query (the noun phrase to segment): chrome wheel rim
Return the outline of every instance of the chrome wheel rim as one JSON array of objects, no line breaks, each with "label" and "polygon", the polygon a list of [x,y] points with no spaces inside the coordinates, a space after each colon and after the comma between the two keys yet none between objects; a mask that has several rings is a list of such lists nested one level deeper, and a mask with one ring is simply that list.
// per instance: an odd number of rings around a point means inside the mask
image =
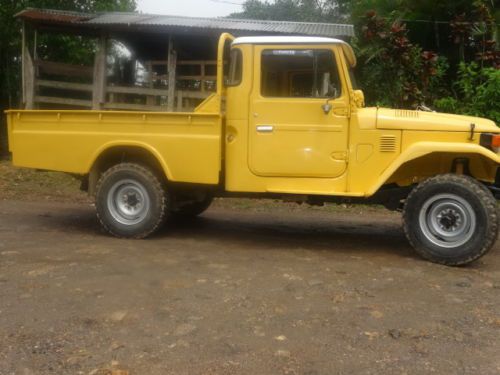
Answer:
[{"label": "chrome wheel rim", "polygon": [[419,218],[419,224],[425,237],[435,245],[446,248],[455,248],[461,246],[469,241],[473,235],[476,227],[476,215],[471,205],[465,199],[453,194],[441,194],[430,198],[425,202],[420,211]]},{"label": "chrome wheel rim", "polygon": [[150,198],[147,191],[143,185],[134,180],[128,179],[117,181],[110,189],[107,196],[107,203],[110,213],[115,220],[124,225],[133,225],[141,223],[146,217],[151,207]]}]

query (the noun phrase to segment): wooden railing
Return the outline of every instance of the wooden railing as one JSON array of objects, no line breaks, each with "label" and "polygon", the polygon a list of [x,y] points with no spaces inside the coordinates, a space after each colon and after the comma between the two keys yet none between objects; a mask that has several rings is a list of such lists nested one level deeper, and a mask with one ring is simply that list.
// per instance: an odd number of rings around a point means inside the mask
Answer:
[{"label": "wooden railing", "polygon": [[[35,107],[60,105],[70,107],[89,108],[93,107],[92,95],[95,88],[92,82],[94,74],[92,67],[66,64],[39,60],[34,62],[35,71],[34,86],[34,101]],[[109,84],[105,86],[105,102],[100,106],[104,109],[150,111],[166,111],[169,91],[166,82],[168,82],[168,75],[155,73],[167,67],[168,61],[151,61],[146,63],[149,78],[145,86],[128,86]],[[174,110],[179,111],[191,111],[215,90],[216,76],[207,74],[208,67],[217,65],[215,61],[177,61],[177,71],[187,66],[199,66],[199,74],[188,75],[184,74],[176,76],[177,87],[174,93]],[[57,79],[43,79],[38,77],[57,77]],[[187,86],[192,86],[188,89],[182,89],[178,87]]]},{"label": "wooden railing", "polygon": [[[61,97],[59,96],[35,95],[34,99],[35,105],[39,103],[48,104],[56,104],[68,106],[74,106],[88,108],[92,108],[92,102],[91,97],[93,89],[93,85],[89,84],[47,80],[35,79],[35,88],[47,88],[60,90],[66,92],[70,91],[75,92],[86,93],[91,99],[80,99],[72,98],[68,95]],[[39,92],[42,90],[37,90],[35,91]]]},{"label": "wooden railing", "polygon": [[[74,107],[92,108],[92,101],[93,83],[80,83],[83,81],[91,82],[93,78],[93,67],[75,65],[46,61],[37,60],[34,62],[35,70],[34,89],[35,93],[34,98],[34,103],[36,107],[40,107],[40,104],[59,105]],[[57,77],[58,80],[50,79],[42,79],[39,77],[48,77]],[[68,79],[68,81],[62,81],[58,79]],[[80,82],[74,82],[76,79]]]},{"label": "wooden railing", "polygon": [[50,75],[62,76],[73,77],[78,77],[92,79],[93,77],[93,67],[79,65],[75,65],[55,62],[39,60],[36,60],[34,63],[36,68],[41,72]]}]

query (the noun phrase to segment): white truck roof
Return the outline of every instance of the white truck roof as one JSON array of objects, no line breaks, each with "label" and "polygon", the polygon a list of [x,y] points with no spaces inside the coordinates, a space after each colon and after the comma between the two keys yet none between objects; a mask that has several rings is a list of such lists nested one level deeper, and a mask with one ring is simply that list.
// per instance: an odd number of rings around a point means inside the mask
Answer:
[{"label": "white truck roof", "polygon": [[325,44],[342,43],[346,43],[339,39],[323,37],[296,36],[250,36],[248,37],[238,37],[233,41],[233,45],[240,44]]},{"label": "white truck roof", "polygon": [[251,44],[302,44],[300,45],[309,44],[339,44],[342,48],[350,66],[353,67],[356,65],[356,58],[353,49],[349,44],[342,40],[333,38],[321,37],[297,36],[250,36],[248,37],[240,37],[235,39],[232,43],[232,45]]}]

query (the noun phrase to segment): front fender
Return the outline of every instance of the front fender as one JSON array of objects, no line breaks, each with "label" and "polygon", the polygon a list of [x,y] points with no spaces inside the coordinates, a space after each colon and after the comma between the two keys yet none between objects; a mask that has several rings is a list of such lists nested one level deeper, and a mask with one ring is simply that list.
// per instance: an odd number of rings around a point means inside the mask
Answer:
[{"label": "front fender", "polygon": [[479,155],[488,159],[497,165],[500,164],[500,155],[499,155],[488,149],[477,144],[438,142],[418,142],[410,146],[399,155],[390,166],[386,168],[379,177],[374,185],[366,192],[366,196],[370,196],[376,193],[402,165],[408,162],[433,153],[469,154]]}]

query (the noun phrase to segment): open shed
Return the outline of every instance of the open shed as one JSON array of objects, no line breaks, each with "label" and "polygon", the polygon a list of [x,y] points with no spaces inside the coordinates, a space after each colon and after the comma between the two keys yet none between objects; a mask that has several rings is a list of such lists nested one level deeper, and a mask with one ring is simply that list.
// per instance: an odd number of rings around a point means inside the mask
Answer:
[{"label": "open shed", "polygon": [[[290,22],[220,18],[201,18],[114,12],[93,14],[55,10],[27,8],[16,15],[23,23],[22,71],[23,75],[23,104],[26,109],[41,108],[67,108],[157,111],[190,111],[216,90],[217,41],[221,33],[229,32],[236,36],[261,35],[325,36],[347,39],[354,35],[353,25],[342,24]],[[93,66],[78,65],[40,59],[37,54],[37,39],[40,33],[70,34],[94,38],[96,42],[96,51]],[[119,42],[124,49],[132,52],[124,73],[118,77],[110,77],[109,56],[110,41]]]}]

